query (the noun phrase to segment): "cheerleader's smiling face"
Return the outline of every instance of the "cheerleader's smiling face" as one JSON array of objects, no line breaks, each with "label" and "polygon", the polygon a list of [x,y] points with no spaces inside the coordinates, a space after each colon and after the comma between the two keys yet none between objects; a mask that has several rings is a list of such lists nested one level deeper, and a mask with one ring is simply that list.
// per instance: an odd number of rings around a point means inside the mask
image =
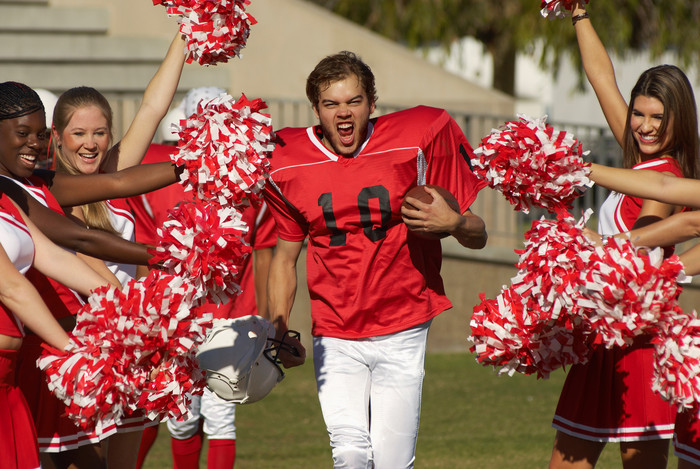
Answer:
[{"label": "cheerleader's smiling face", "polygon": [[670,138],[669,131],[672,127],[671,116],[667,117],[669,122],[664,133],[662,133],[662,125],[664,118],[664,105],[660,100],[654,97],[644,96],[639,95],[635,98],[633,103],[633,107],[630,119],[630,128],[635,139],[639,147],[640,152],[648,157],[659,156],[667,149]]},{"label": "cheerleader's smiling face", "polygon": [[65,161],[81,174],[94,174],[98,172],[101,164],[109,148],[111,140],[111,135],[108,122],[101,109],[93,105],[89,105],[75,109],[66,126],[60,134],[54,129],[54,136],[59,145]]},{"label": "cheerleader's smiling face", "polygon": [[31,176],[40,157],[46,154],[48,142],[48,133],[46,128],[44,111],[40,110],[30,114],[16,118],[0,120],[0,174],[14,178],[21,178]]}]

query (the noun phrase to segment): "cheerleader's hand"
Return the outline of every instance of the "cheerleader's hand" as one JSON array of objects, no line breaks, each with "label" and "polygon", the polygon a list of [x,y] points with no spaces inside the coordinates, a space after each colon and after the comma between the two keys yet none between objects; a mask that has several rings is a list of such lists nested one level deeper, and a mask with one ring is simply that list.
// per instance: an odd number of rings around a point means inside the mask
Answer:
[{"label": "cheerleader's hand", "polygon": [[601,235],[597,232],[587,227],[586,226],[583,230],[584,235],[597,246],[602,246],[604,245],[603,240],[603,236]]}]

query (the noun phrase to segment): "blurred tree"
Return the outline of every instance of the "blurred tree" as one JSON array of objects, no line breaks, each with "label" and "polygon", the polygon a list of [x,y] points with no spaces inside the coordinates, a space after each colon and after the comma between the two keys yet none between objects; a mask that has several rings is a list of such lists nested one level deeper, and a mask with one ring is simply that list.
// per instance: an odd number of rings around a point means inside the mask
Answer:
[{"label": "blurred tree", "polygon": [[[493,87],[513,96],[515,84],[515,59],[518,52],[535,54],[535,43],[540,39],[544,46],[541,50],[540,64],[556,72],[562,57],[569,55],[575,64],[581,64],[573,29],[569,19],[546,20],[539,13],[540,1],[536,0],[306,0],[317,4],[385,36],[414,48],[440,44],[447,48],[456,40],[470,36],[481,42],[494,59]],[[601,39],[608,49],[623,57],[633,51],[648,50],[655,59],[668,50],[677,53],[682,67],[697,66],[700,55],[700,35],[697,28],[700,21],[700,0],[592,0],[587,8]]]}]

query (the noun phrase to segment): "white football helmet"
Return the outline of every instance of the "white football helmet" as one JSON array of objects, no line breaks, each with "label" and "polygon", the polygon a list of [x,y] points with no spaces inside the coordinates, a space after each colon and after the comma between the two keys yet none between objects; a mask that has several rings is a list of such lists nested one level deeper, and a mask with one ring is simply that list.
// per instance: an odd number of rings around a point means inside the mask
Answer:
[{"label": "white football helmet", "polygon": [[212,328],[196,354],[200,368],[205,371],[207,384],[211,391],[224,400],[242,404],[255,402],[267,396],[271,391],[284,377],[284,373],[279,365],[277,358],[279,347],[274,339],[275,331],[273,325],[263,317],[255,315],[249,315],[240,318],[215,320]]}]

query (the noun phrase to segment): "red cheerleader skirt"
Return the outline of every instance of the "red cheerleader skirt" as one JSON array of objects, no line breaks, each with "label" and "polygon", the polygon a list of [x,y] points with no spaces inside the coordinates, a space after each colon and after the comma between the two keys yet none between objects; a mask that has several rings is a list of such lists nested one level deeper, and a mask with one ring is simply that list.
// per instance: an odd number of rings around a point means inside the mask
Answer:
[{"label": "red cheerleader skirt", "polygon": [[636,441],[673,438],[676,409],[652,390],[654,350],[647,337],[640,337],[629,347],[608,349],[597,346],[587,364],[570,367],[553,420],[553,427],[566,434],[586,440],[605,442]]},{"label": "red cheerleader skirt", "polygon": [[676,418],[674,441],[674,453],[679,458],[700,466],[700,420],[697,409],[695,410],[689,410],[679,413]]},{"label": "red cheerleader skirt", "polygon": [[16,385],[15,373],[19,351],[0,349],[0,453],[2,461],[2,467],[6,469],[35,469],[40,467],[39,455],[36,434],[29,409],[22,393]]}]

